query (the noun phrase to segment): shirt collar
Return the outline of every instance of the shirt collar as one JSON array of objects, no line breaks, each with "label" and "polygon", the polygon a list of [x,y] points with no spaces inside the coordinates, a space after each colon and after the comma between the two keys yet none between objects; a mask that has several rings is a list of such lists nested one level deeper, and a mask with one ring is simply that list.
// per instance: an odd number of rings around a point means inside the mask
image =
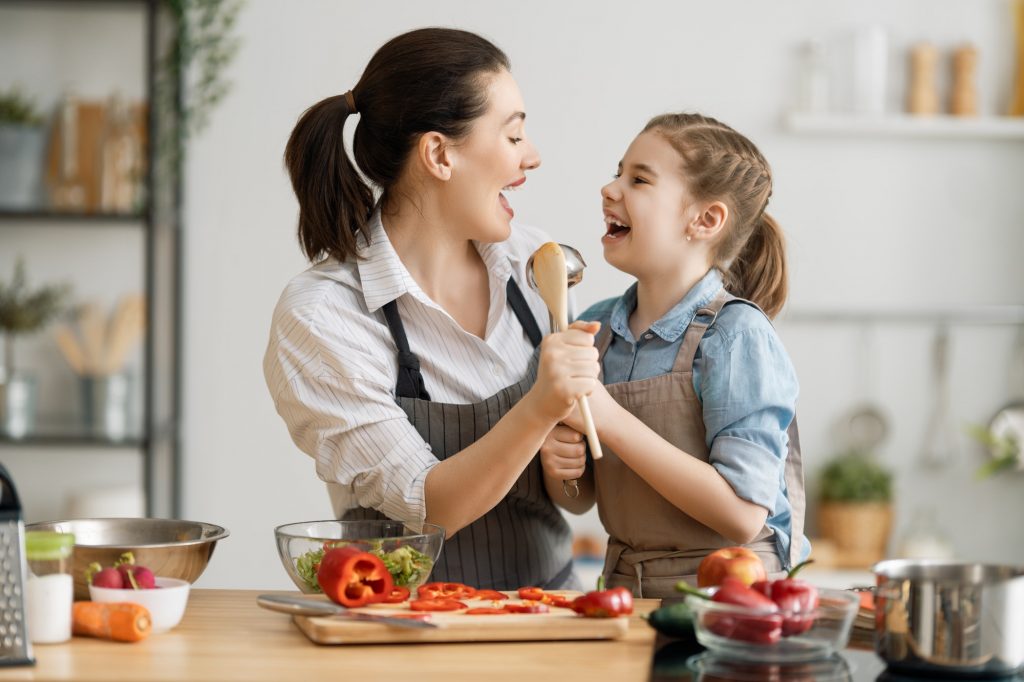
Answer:
[{"label": "shirt collar", "polygon": [[[371,313],[407,293],[425,299],[426,297],[397,254],[383,226],[379,209],[373,213],[368,222],[370,233],[368,241],[362,232],[357,233],[357,252],[360,257],[356,259],[364,298],[367,308]],[[485,264],[492,282],[499,283],[502,291],[512,273],[521,266],[521,259],[506,242],[488,243],[473,242]]]},{"label": "shirt collar", "polygon": [[[707,305],[721,288],[723,284],[722,274],[716,268],[712,268],[694,285],[678,303],[650,327],[650,331],[670,343],[676,341],[688,327],[698,309]],[[633,283],[616,303],[611,311],[610,324],[612,331],[631,343],[636,343],[629,328],[629,317],[636,307],[637,301],[637,283]]]}]

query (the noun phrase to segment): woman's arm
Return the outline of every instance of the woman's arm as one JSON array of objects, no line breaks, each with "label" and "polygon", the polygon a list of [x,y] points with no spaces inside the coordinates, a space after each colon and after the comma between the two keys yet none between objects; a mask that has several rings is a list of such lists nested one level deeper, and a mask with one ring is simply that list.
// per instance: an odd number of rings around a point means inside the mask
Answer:
[{"label": "woman's arm", "polygon": [[599,326],[593,323],[574,323],[566,333],[548,335],[542,343],[537,381],[527,394],[487,433],[472,445],[430,468],[425,481],[426,521],[443,526],[449,536],[483,515],[504,498],[541,447],[548,433],[574,409],[577,396],[589,394],[597,385],[597,352],[593,345],[593,334]]}]

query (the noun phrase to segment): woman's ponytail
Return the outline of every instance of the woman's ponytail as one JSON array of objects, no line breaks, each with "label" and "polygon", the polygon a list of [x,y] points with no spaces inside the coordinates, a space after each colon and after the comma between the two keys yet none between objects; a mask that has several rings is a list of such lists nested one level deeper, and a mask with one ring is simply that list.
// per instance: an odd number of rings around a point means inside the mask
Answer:
[{"label": "woman's ponytail", "polygon": [[344,94],[323,99],[305,111],[292,132],[286,147],[284,159],[299,204],[298,239],[305,255],[312,262],[329,255],[341,261],[356,253],[356,235],[360,230],[368,237],[367,221],[374,207],[373,191],[363,180],[345,149],[343,133],[345,123],[351,113]]},{"label": "woman's ponytail", "polygon": [[767,212],[763,212],[739,253],[732,261],[725,273],[726,288],[735,295],[756,303],[770,318],[774,318],[782,309],[788,294],[788,276],[783,232],[778,224]]}]

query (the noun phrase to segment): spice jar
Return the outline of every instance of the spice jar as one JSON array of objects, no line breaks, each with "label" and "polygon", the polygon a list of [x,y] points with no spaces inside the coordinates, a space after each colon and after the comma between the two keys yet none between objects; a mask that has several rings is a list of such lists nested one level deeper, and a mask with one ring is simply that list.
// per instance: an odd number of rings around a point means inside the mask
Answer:
[{"label": "spice jar", "polygon": [[48,531],[30,531],[25,533],[26,558],[29,571],[26,591],[29,640],[38,644],[64,642],[71,638],[73,591],[72,562],[74,535]]}]

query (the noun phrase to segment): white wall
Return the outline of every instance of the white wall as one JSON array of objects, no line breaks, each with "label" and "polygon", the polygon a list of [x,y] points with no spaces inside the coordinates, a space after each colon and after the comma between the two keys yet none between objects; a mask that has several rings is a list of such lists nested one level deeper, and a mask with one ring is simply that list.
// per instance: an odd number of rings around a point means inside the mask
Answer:
[{"label": "white wall", "polygon": [[[1012,42],[1008,0],[868,0],[826,3],[804,0],[643,3],[644,12],[619,3],[574,1],[505,3],[458,1],[368,3],[317,1],[248,0],[238,23],[243,46],[231,70],[234,88],[190,150],[186,191],[184,435],[184,517],[223,524],[233,535],[222,544],[199,586],[290,587],[273,547],[272,528],[279,523],[329,516],[328,499],[311,460],[293,446],[264,386],[261,365],[272,309],[286,281],[304,267],[294,235],[296,205],[280,161],[285,141],[300,112],[314,101],[352,87],[372,52],[389,37],[416,26],[447,25],[479,31],[507,51],[528,106],[529,130],[545,161],[514,200],[518,217],[581,249],[590,266],[577,294],[581,304],[618,294],[629,281],[602,261],[598,240],[603,231],[598,194],[630,140],[648,117],[667,110],[694,109],[719,117],[751,136],[774,165],[776,183],[772,211],[790,235],[792,309],[916,308],[1024,302],[1024,271],[1017,265],[1024,248],[1024,193],[1019,192],[1024,143],[968,140],[804,137],[783,131],[779,119],[795,95],[797,45],[806,38],[823,38],[833,49],[835,102],[849,104],[842,68],[851,27],[880,22],[890,30],[893,51],[891,107],[897,107],[903,83],[903,50],[911,40],[931,39],[944,48],[966,39],[981,47],[979,86],[985,113],[1001,113],[1010,86]],[[964,441],[958,466],[935,474],[914,467],[931,399],[928,326],[898,325],[875,329],[871,367],[858,363],[858,328],[785,323],[779,326],[802,379],[800,419],[809,480],[836,446],[833,425],[867,390],[890,414],[893,432],[880,453],[898,472],[898,524],[905,526],[912,510],[930,498],[962,557],[1024,562],[1024,526],[1000,520],[1021,518],[1024,507],[1021,476],[975,484],[969,475],[982,457]],[[1007,328],[953,328],[953,412],[958,423],[984,420],[1015,389],[1006,383],[1013,331]],[[115,479],[129,469],[107,460],[76,463],[71,455],[59,460],[62,481],[90,474]],[[33,499],[48,500],[48,486],[36,483]]]},{"label": "white wall", "polygon": [[[794,98],[797,45],[814,36],[834,47],[833,62],[841,66],[850,28],[875,21],[890,29],[894,52],[892,107],[902,87],[903,51],[910,40],[931,39],[944,48],[964,39],[981,46],[979,84],[984,111],[1000,114],[1011,81],[1011,40],[1006,0],[923,0],[822,3],[813,0],[643,3],[645,11],[610,2],[521,2],[510,6],[466,1],[366,3],[250,1],[239,21],[244,45],[232,72],[235,88],[191,150],[187,189],[186,316],[185,515],[226,525],[233,533],[200,583],[204,585],[288,586],[273,549],[271,531],[277,523],[328,516],[328,501],[310,460],[292,445],[264,387],[260,366],[272,309],[285,282],[304,267],[294,236],[296,206],[280,161],[284,144],[298,115],[315,101],[353,86],[372,52],[387,38],[413,27],[444,24],[479,31],[507,51],[527,103],[530,133],[543,155],[543,166],[515,198],[517,215],[581,249],[590,266],[577,293],[582,304],[619,293],[629,281],[602,261],[598,238],[603,232],[598,193],[631,138],[649,116],[666,110],[697,109],[730,122],[755,140],[775,167],[773,210],[789,234],[792,264],[792,309],[969,305],[1024,302],[1024,271],[1016,265],[1024,248],[1024,193],[1019,192],[1024,143],[964,140],[838,139],[794,136],[780,129],[780,116]],[[965,446],[958,467],[930,477],[912,468],[928,407],[930,329],[911,325],[877,330],[874,396],[890,414],[894,432],[880,454],[898,470],[898,522],[923,499],[933,498],[961,556],[1024,562],[1024,529],[996,524],[999,517],[1019,518],[1024,507],[1020,476],[976,485],[969,476],[982,457]],[[860,390],[856,328],[785,324],[780,325],[803,382],[800,416],[810,479],[835,446],[830,430]],[[983,421],[1007,395],[1004,375],[1013,334],[1005,329],[954,329],[954,412],[958,421]],[[849,101],[844,82],[833,82],[836,102]]]}]

